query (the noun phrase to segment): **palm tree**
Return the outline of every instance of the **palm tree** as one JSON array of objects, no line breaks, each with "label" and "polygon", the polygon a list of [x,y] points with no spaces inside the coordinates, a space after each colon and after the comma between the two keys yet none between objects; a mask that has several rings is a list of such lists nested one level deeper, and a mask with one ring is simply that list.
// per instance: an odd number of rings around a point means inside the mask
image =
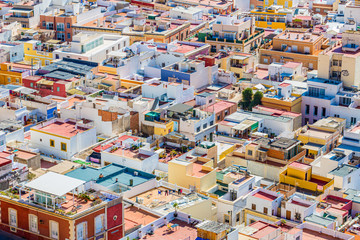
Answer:
[{"label": "palm tree", "polygon": [[177,202],[175,202],[173,203],[173,207],[175,210],[174,217],[177,217],[178,213],[177,211],[179,206]]}]

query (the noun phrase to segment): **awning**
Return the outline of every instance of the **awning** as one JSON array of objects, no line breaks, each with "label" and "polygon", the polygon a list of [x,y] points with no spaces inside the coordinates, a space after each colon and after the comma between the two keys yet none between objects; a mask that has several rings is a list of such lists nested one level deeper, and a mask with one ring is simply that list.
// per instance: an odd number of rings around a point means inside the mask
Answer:
[{"label": "awning", "polygon": [[29,13],[33,11],[33,9],[20,9],[14,8],[10,10],[9,11],[9,12],[13,12],[24,13]]},{"label": "awning", "polygon": [[25,183],[25,187],[26,187],[39,191],[59,197],[63,196],[69,192],[70,192],[86,183],[84,181],[64,175],[52,172],[49,172],[37,178],[26,184]]}]

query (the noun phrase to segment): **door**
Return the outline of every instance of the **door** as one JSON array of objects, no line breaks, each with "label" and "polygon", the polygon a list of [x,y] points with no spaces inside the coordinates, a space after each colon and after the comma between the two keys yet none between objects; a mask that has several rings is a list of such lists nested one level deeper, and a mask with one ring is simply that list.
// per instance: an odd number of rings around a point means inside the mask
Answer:
[{"label": "door", "polygon": [[286,219],[290,220],[291,218],[291,211],[288,211],[287,209],[286,214]]}]

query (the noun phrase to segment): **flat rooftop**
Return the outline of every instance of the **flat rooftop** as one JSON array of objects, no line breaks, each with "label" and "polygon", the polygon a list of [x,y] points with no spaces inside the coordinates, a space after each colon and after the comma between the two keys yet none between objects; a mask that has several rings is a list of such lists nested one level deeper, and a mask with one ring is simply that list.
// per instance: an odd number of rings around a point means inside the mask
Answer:
[{"label": "flat rooftop", "polygon": [[140,225],[145,226],[153,222],[159,218],[160,217],[156,215],[148,212],[142,209],[132,206],[131,206],[124,209],[124,216],[125,232],[136,227]]},{"label": "flat rooftop", "polygon": [[[75,178],[88,182],[89,181],[94,181],[97,183],[106,187],[116,184],[116,178],[118,179],[118,183],[123,184],[130,187],[130,179],[134,180],[132,186],[136,186],[152,179],[156,177],[156,176],[148,173],[129,168],[115,164],[110,164],[110,165],[100,168],[85,167],[85,168],[81,167],[67,173],[66,175]],[[104,178],[99,178],[100,174],[102,174]],[[135,176],[135,171],[137,173]]]},{"label": "flat rooftop", "polygon": [[[295,32],[290,32],[282,34],[281,34],[273,38],[276,39],[289,40],[293,41],[308,42],[313,42],[313,43],[322,38],[324,38],[320,35],[316,35],[314,34]],[[310,37],[309,38],[305,38],[306,35]]]},{"label": "flat rooftop", "polygon": [[70,121],[66,122],[56,121],[54,122],[49,124],[43,127],[39,126],[39,128],[35,128],[35,130],[40,130],[43,132],[57,135],[69,138],[73,137],[79,133],[85,132],[87,129],[88,128],[78,127],[75,122]]},{"label": "flat rooftop", "polygon": [[168,227],[165,225],[155,230],[153,235],[148,235],[147,234],[146,239],[155,240],[169,240],[186,239],[193,240],[197,239],[197,229],[189,224],[185,222],[175,219],[168,224],[173,225],[177,224],[178,225],[175,229],[171,230],[168,230]]},{"label": "flat rooftop", "polygon": [[307,170],[311,169],[311,166],[310,165],[299,162],[293,162],[288,165],[291,167],[292,167],[307,171]]},{"label": "flat rooftop", "polygon": [[263,191],[259,191],[252,196],[255,197],[265,200],[269,201],[273,201],[278,197],[264,192]]},{"label": "flat rooftop", "polygon": [[[141,201],[143,205],[149,208],[155,208],[167,203],[178,199],[186,195],[184,194],[180,194],[176,191],[163,187],[158,187],[160,188],[155,188],[142,193],[131,198],[130,199],[130,200],[135,202],[139,202]],[[169,195],[165,195],[165,190],[170,191]]]}]

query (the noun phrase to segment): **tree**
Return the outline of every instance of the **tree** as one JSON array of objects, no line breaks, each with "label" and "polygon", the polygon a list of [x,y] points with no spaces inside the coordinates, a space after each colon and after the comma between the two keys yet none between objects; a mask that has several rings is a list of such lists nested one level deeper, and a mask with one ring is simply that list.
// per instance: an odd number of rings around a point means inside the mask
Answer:
[{"label": "tree", "polygon": [[261,104],[261,100],[263,96],[263,93],[259,91],[257,91],[254,95],[252,101],[251,108],[260,104]]},{"label": "tree", "polygon": [[242,95],[242,99],[241,104],[243,109],[245,110],[249,110],[251,106],[250,107],[252,100],[253,92],[251,88],[245,88],[247,89],[243,90]]}]

